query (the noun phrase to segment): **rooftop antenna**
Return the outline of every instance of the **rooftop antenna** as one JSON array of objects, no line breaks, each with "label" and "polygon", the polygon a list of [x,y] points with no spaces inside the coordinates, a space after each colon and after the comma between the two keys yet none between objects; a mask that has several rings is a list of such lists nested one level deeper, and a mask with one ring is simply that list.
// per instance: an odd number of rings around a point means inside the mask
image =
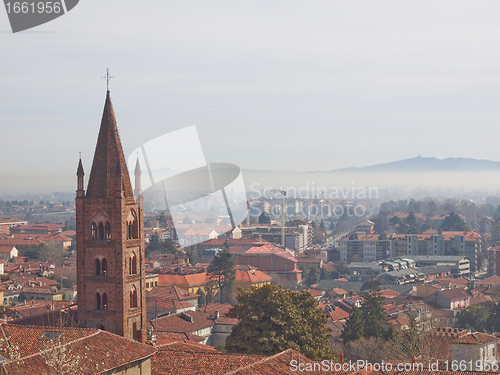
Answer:
[{"label": "rooftop antenna", "polygon": [[109,81],[115,77],[113,75],[112,77],[109,73],[109,68],[106,68],[106,75],[101,77],[101,78],[106,80],[107,88],[108,93],[109,91]]}]

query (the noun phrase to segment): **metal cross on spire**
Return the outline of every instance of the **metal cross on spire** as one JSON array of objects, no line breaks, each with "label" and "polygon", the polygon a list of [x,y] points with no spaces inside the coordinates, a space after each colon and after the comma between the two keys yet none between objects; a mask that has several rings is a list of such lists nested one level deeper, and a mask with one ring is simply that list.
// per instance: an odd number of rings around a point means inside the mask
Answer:
[{"label": "metal cross on spire", "polygon": [[109,68],[107,68],[106,71],[106,76],[101,77],[101,78],[106,80],[107,86],[107,91],[109,91],[109,81],[114,78],[114,76],[110,76],[109,72]]}]

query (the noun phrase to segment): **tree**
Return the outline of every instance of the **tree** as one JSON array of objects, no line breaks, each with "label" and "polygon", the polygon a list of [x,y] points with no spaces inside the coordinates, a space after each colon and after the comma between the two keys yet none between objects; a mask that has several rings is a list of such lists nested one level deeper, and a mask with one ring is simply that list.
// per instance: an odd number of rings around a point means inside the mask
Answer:
[{"label": "tree", "polygon": [[319,282],[320,278],[320,272],[316,266],[312,266],[308,268],[307,274],[304,281],[307,286],[313,285]]},{"label": "tree", "polygon": [[349,318],[347,319],[342,332],[341,337],[345,345],[346,343],[357,340],[364,336],[363,327],[364,327],[363,314],[362,310],[354,305],[351,310]]},{"label": "tree", "polygon": [[487,331],[490,327],[488,326],[490,322],[490,314],[488,310],[483,307],[474,306],[470,306],[463,310],[460,314],[458,318],[458,323],[460,327],[469,330],[482,332]]},{"label": "tree", "polygon": [[372,284],[369,292],[364,296],[360,308],[353,307],[350,316],[347,320],[342,333],[342,338],[345,343],[363,337],[367,338],[372,337],[382,338],[386,339],[390,332],[386,325],[386,314],[383,305],[384,298],[380,295],[380,289],[374,284]]},{"label": "tree", "polygon": [[461,219],[459,215],[453,212],[446,216],[441,225],[440,228],[441,231],[466,231],[469,229],[468,228],[465,222]]},{"label": "tree", "polygon": [[319,280],[327,280],[329,279],[329,275],[327,269],[324,267],[320,267],[319,272]]},{"label": "tree", "polygon": [[269,216],[266,212],[262,212],[260,216],[258,218],[258,223],[261,224],[270,224],[271,222],[271,220]]},{"label": "tree", "polygon": [[161,240],[157,234],[153,234],[150,238],[147,246],[146,247],[146,255],[148,255],[152,252],[155,252],[163,254],[177,254],[181,253],[174,242],[168,239],[166,240]]},{"label": "tree", "polygon": [[330,329],[326,327],[327,317],[321,310],[317,308],[317,303],[308,291],[297,292],[268,284],[260,287],[254,287],[250,290],[239,289],[241,294],[237,297],[238,301],[226,316],[240,319],[239,323],[235,326],[226,341],[226,350],[230,352],[265,355],[269,356],[291,348],[312,359],[334,359],[334,351],[328,347]]},{"label": "tree", "polygon": [[226,250],[222,250],[219,254],[215,256],[207,270],[208,273],[212,275],[215,280],[215,282],[219,289],[221,303],[224,303],[230,291],[231,291],[233,282],[235,278],[235,266],[234,255]]},{"label": "tree", "polygon": [[409,328],[405,330],[393,332],[391,341],[392,343],[392,357],[396,359],[403,359],[410,361],[413,357],[422,355],[424,351],[424,341],[422,333],[419,330],[417,320],[415,315],[409,315]]}]

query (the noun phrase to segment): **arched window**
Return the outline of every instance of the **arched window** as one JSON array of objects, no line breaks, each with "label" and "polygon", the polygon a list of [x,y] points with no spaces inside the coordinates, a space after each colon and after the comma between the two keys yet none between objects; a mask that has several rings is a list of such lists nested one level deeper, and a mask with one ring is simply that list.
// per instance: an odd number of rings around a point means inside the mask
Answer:
[{"label": "arched window", "polygon": [[132,239],[134,238],[133,235],[133,222],[128,222],[127,225],[127,237],[128,239]]},{"label": "arched window", "polygon": [[127,219],[127,238],[130,239],[135,239],[139,238],[138,231],[138,223],[137,216],[134,210],[131,210],[130,214]]},{"label": "arched window", "polygon": [[132,326],[132,330],[133,338],[134,340],[138,340],[138,335],[137,324],[134,322]]},{"label": "arched window", "polygon": [[137,259],[135,255],[136,254],[132,252],[132,253],[129,260],[129,274],[137,274]]},{"label": "arched window", "polygon": [[95,222],[92,222],[91,225],[91,239],[93,240],[97,240],[97,226]]},{"label": "arched window", "polygon": [[102,222],[101,221],[98,225],[98,239],[100,240],[104,240],[104,226]]},{"label": "arched window", "polygon": [[104,258],[101,263],[102,276],[107,276],[107,260]]},{"label": "arched window", "polygon": [[107,310],[108,304],[107,298],[107,294],[105,293],[103,293],[102,298],[102,310]]},{"label": "arched window", "polygon": [[99,259],[95,259],[95,275],[97,276],[101,276],[102,271],[101,264],[100,260]]},{"label": "arched window", "polygon": [[111,238],[111,226],[109,222],[106,222],[105,227],[105,240],[110,240]]},{"label": "arched window", "polygon": [[96,293],[96,310],[101,310],[102,308],[101,301],[101,297],[100,293]]},{"label": "arched window", "polygon": [[135,287],[136,286],[132,286],[132,288],[130,292],[130,307],[133,308],[137,307],[138,306],[137,299],[137,291]]}]

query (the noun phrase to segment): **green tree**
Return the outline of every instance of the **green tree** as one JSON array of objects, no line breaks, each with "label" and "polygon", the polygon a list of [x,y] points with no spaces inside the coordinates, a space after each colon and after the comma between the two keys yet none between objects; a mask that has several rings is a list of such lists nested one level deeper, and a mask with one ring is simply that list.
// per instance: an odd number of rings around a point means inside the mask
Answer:
[{"label": "green tree", "polygon": [[307,273],[307,274],[304,281],[306,285],[311,286],[309,285],[313,285],[319,282],[320,278],[320,272],[316,266],[312,266],[308,268]]},{"label": "green tree", "polygon": [[380,288],[374,285],[370,286],[370,292],[363,297],[361,308],[363,313],[364,323],[364,337],[375,337],[384,338],[387,336],[388,330],[386,326],[386,313],[383,305],[384,299],[380,292]]},{"label": "green tree", "polygon": [[320,267],[319,272],[319,280],[327,280],[329,279],[329,275],[327,269],[324,267]]},{"label": "green tree", "polygon": [[258,223],[261,224],[270,224],[271,222],[271,220],[269,216],[266,212],[262,212],[260,216],[258,218]]},{"label": "green tree", "polygon": [[330,329],[326,327],[327,316],[317,308],[317,303],[308,291],[297,292],[272,285],[265,285],[259,288],[254,287],[250,290],[241,289],[237,304],[233,306],[227,316],[241,320],[233,329],[226,341],[226,351],[231,352],[265,355],[269,356],[290,348],[296,350],[311,359],[334,359],[334,351],[328,347]]},{"label": "green tree", "polygon": [[367,338],[374,337],[387,339],[390,333],[390,332],[386,324],[386,314],[383,305],[384,298],[380,295],[380,289],[374,284],[372,284],[369,292],[363,298],[360,308],[353,307],[350,316],[347,320],[342,333],[342,338],[344,343],[364,337]]},{"label": "green tree", "polygon": [[464,221],[464,220],[461,219],[459,215],[453,212],[446,216],[442,223],[440,227],[440,231],[466,231],[469,229]]},{"label": "green tree", "polygon": [[181,253],[174,242],[168,239],[166,240],[161,240],[157,234],[153,234],[150,238],[147,246],[146,247],[146,256],[153,252],[164,254],[179,254]]},{"label": "green tree", "polygon": [[228,295],[231,291],[233,282],[235,278],[235,264],[234,255],[226,250],[222,250],[219,254],[215,256],[207,270],[208,273],[211,274],[219,290],[221,303],[225,303]]},{"label": "green tree", "polygon": [[341,337],[345,345],[346,343],[357,340],[364,336],[364,326],[363,313],[360,307],[353,306],[351,310],[349,318],[347,319],[342,332]]},{"label": "green tree", "polygon": [[469,329],[469,330],[482,332],[487,331],[490,327],[488,325],[490,321],[490,314],[488,310],[483,307],[474,306],[470,306],[463,310],[460,314],[458,318],[458,323],[460,328]]}]

